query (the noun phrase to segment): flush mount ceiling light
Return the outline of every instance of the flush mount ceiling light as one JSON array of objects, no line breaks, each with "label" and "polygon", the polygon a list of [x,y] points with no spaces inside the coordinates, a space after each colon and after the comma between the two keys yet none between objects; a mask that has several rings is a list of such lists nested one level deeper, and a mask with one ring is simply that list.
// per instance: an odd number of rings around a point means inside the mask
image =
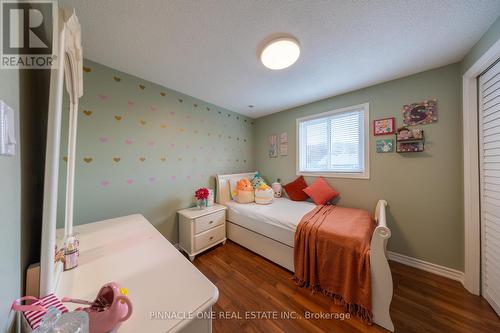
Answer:
[{"label": "flush mount ceiling light", "polygon": [[290,37],[283,37],[274,39],[267,43],[262,50],[260,54],[260,58],[262,63],[266,67],[273,70],[279,70],[284,69],[290,66],[296,62],[300,55],[300,49],[298,41],[294,38]]}]

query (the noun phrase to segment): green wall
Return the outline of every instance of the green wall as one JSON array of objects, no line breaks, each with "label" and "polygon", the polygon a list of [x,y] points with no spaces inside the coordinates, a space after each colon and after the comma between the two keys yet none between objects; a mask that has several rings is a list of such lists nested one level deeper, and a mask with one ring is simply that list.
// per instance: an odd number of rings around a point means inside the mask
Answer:
[{"label": "green wall", "polygon": [[[16,148],[16,155],[12,157],[0,156],[0,268],[0,330],[3,330],[6,326],[10,326],[8,315],[12,301],[20,296],[21,290],[21,264],[20,259],[21,247],[20,232],[21,234],[20,198],[21,186],[20,147],[19,143]],[[11,107],[14,109],[16,118],[16,138],[19,139],[19,107],[20,103],[19,90],[19,71],[2,69],[0,72],[0,98]]]},{"label": "green wall", "polygon": [[[75,224],[81,224],[140,212],[152,223],[174,244],[178,241],[176,210],[194,205],[193,193],[196,189],[203,186],[215,187],[214,175],[218,173],[236,173],[255,169],[253,141],[254,121],[241,115],[87,60],[84,64],[84,95],[79,108],[75,187]],[[61,158],[58,225],[64,226],[64,203],[66,162]],[[66,151],[68,116],[66,112],[63,121],[62,153]],[[69,106],[66,98],[64,105]],[[117,163],[114,158],[121,159]]]},{"label": "green wall", "polygon": [[[372,211],[380,197],[389,202],[388,223],[392,231],[392,237],[388,244],[388,250],[459,270],[463,270],[463,257],[462,170],[460,64],[454,64],[316,102],[260,118],[256,122],[256,164],[263,175],[270,181],[280,177],[285,184],[296,177],[296,118],[366,102],[370,103],[370,120],[394,116],[398,127],[402,126],[402,105],[427,99],[438,98],[438,123],[421,126],[426,136],[426,151],[418,154],[376,153],[375,144],[376,138],[370,133],[370,162],[371,176],[370,180],[328,178],[329,183],[341,193],[340,205],[363,208]],[[267,137],[271,134],[287,131],[289,140],[289,156],[269,159],[267,151]],[[306,177],[309,184],[314,178]],[[392,135],[377,138],[393,138]]]},{"label": "green wall", "polygon": [[500,39],[500,16],[490,27],[477,43],[474,45],[465,57],[462,62],[462,73],[464,73],[485,53],[496,41]]}]

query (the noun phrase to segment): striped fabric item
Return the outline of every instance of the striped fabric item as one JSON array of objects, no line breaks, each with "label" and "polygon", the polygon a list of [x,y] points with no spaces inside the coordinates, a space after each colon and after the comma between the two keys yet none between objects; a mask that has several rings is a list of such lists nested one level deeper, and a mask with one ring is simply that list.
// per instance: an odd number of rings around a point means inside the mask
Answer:
[{"label": "striped fabric item", "polygon": [[[54,294],[50,294],[46,296],[31,304],[32,305],[41,305],[47,309],[52,306],[56,308],[63,313],[69,312],[68,310]],[[45,313],[41,311],[25,311],[24,315],[29,324],[33,330],[39,327],[42,319]]]}]

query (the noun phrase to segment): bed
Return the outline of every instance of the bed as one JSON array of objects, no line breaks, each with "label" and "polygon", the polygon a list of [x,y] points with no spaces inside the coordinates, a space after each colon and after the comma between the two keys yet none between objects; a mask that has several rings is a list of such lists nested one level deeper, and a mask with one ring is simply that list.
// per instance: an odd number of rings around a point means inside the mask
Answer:
[{"label": "bed", "polygon": [[[314,203],[292,201],[285,198],[277,198],[271,205],[241,204],[231,201],[229,181],[244,178],[252,178],[257,172],[245,173],[221,175],[216,176],[217,187],[216,192],[216,202],[228,207],[227,219],[227,238],[293,272],[294,268],[294,237],[297,226],[304,215],[315,208]],[[373,233],[370,246],[370,262],[372,293],[372,302],[373,322],[393,332],[394,328],[389,311],[393,293],[392,276],[385,252],[387,242],[391,235],[391,230],[387,227],[385,209],[388,203],[384,200],[379,200],[376,206],[374,216],[377,225]]]}]

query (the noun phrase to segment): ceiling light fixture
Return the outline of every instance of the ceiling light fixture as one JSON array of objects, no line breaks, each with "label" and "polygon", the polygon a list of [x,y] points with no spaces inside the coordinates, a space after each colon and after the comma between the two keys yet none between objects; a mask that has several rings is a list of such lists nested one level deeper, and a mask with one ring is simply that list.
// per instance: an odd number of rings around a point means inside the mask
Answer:
[{"label": "ceiling light fixture", "polygon": [[260,54],[260,59],[264,66],[270,69],[275,70],[279,70],[284,69],[292,65],[296,62],[300,55],[300,47],[298,42],[295,38],[291,37],[283,37],[274,39],[267,43],[262,50]]}]

